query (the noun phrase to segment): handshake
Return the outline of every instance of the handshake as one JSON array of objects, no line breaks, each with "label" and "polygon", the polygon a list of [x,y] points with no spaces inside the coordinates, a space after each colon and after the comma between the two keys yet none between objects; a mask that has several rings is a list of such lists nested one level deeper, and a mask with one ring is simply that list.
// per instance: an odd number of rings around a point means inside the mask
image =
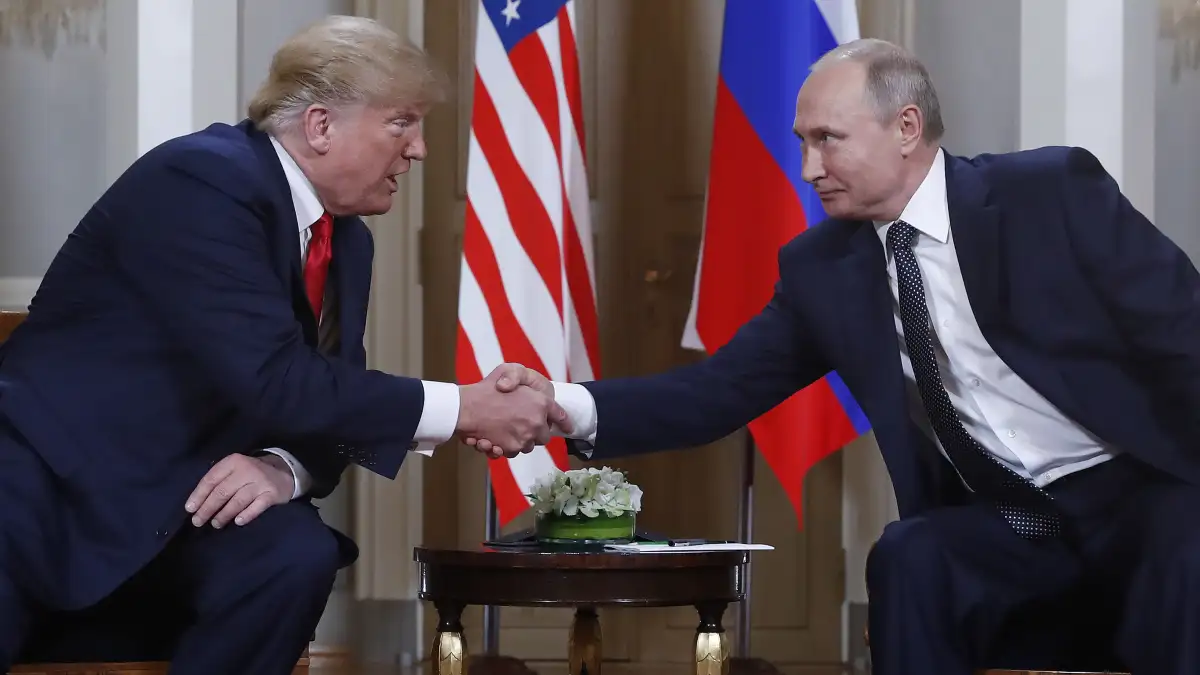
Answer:
[{"label": "handshake", "polygon": [[472,385],[460,385],[460,410],[455,432],[464,442],[493,457],[511,457],[531,451],[534,446],[549,443],[555,428],[563,435],[572,432],[571,422],[566,412],[555,400],[555,391],[551,382],[537,372],[518,364],[501,364],[483,380]]}]

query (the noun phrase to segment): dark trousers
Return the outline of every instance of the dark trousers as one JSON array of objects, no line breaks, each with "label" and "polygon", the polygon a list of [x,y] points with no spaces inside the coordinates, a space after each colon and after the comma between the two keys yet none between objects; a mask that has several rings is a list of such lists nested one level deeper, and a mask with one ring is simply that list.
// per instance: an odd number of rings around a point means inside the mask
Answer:
[{"label": "dark trousers", "polygon": [[20,588],[5,559],[3,542],[21,533],[0,531],[0,674],[21,656],[55,641],[51,634],[73,634],[67,657],[85,656],[93,648],[101,654],[110,641],[104,633],[134,617],[141,619],[141,630],[161,631],[156,640],[173,642],[172,675],[230,674],[277,675],[290,674],[323,613],[341,558],[336,537],[321,521],[315,508],[305,502],[295,502],[270,508],[262,516],[243,527],[230,525],[222,529],[185,527],[154,560],[98,605],[78,612],[48,613],[29,600],[29,589]]},{"label": "dark trousers", "polygon": [[[1049,488],[1066,514],[1072,532],[1065,540],[1035,543],[1019,538],[990,506],[982,504],[942,509],[889,524],[868,558],[869,625],[873,670],[876,675],[970,675],[975,668],[1127,668],[1135,675],[1195,675],[1200,667],[1200,488],[1178,481],[1125,455],[1053,482]],[[1115,658],[1118,663],[1082,664],[1078,660]]]}]

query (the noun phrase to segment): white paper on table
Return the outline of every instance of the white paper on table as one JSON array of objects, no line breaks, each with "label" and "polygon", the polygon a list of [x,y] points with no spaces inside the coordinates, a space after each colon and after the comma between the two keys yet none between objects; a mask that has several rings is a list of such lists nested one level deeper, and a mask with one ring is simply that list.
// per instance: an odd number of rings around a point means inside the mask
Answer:
[{"label": "white paper on table", "polygon": [[670,546],[666,544],[610,544],[605,546],[605,550],[617,552],[636,553],[692,553],[722,551],[741,551],[774,550],[773,546],[762,544],[733,543],[725,543],[697,544],[681,546]]},{"label": "white paper on table", "polygon": [[434,447],[429,449],[418,449],[412,451],[428,457],[432,457],[434,453]]}]

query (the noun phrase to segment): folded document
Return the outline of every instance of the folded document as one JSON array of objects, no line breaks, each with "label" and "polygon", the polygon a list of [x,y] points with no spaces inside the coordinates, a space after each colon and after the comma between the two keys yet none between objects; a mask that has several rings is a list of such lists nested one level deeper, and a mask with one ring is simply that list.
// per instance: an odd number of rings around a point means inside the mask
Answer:
[{"label": "folded document", "polygon": [[610,544],[604,546],[606,551],[634,553],[692,553],[722,551],[742,551],[773,550],[773,546],[762,544],[753,544],[733,542],[691,543],[685,545],[661,543],[646,543]]}]

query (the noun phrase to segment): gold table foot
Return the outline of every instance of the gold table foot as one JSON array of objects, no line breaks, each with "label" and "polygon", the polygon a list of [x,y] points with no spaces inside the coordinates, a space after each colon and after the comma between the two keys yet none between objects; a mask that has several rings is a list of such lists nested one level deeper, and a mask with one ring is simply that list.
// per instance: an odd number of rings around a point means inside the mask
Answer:
[{"label": "gold table foot", "polygon": [[569,638],[569,675],[601,675],[602,661],[602,634],[599,619],[595,609],[591,607],[578,607],[575,612]]},{"label": "gold table foot", "polygon": [[439,620],[430,655],[433,675],[468,675],[467,647],[461,622],[461,615],[464,608],[460,603],[436,603]]},{"label": "gold table foot", "polygon": [[700,618],[695,641],[695,675],[730,675],[730,642],[721,624],[721,619],[728,603],[711,603],[696,605]]}]

